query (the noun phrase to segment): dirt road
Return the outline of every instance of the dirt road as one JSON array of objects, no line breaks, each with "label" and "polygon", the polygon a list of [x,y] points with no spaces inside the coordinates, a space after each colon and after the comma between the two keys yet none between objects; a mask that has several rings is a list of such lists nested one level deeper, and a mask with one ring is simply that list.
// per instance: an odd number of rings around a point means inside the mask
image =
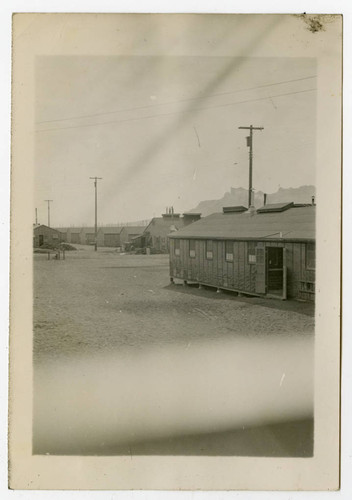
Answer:
[{"label": "dirt road", "polygon": [[[199,341],[209,340],[217,342],[229,337],[240,336],[264,338],[269,335],[289,336],[312,335],[314,328],[314,318],[306,313],[306,307],[303,303],[287,307],[276,301],[253,299],[240,299],[231,294],[217,294],[212,290],[199,290],[193,286],[185,288],[180,284],[171,286],[169,282],[167,255],[121,255],[112,250],[102,249],[96,253],[91,248],[74,252],[67,252],[65,261],[48,260],[45,255],[34,255],[34,357],[37,361],[51,357],[92,354],[99,352],[126,349],[141,349],[145,346],[173,344],[188,346]],[[301,307],[305,314],[298,313]]]},{"label": "dirt road", "polygon": [[[96,253],[90,247],[74,252],[67,252],[65,260],[48,260],[45,254],[34,255],[34,401],[33,453],[40,454],[116,455],[120,454],[290,456],[311,456],[313,451],[312,398],[309,393],[312,383],[314,317],[312,307],[305,304],[236,297],[230,293],[217,294],[214,290],[169,284],[168,255],[120,255],[113,250],[101,249]],[[289,343],[281,350],[282,341]],[[247,345],[240,351],[243,341]]]}]

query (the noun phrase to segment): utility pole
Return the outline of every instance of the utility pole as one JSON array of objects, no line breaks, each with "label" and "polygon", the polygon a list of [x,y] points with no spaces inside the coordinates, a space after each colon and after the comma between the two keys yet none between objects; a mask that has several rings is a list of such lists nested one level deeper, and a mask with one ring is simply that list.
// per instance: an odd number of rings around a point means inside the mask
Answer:
[{"label": "utility pole", "polygon": [[97,184],[98,180],[102,180],[102,178],[98,177],[91,177],[89,178],[94,180],[95,194],[95,251],[97,251]]},{"label": "utility pole", "polygon": [[247,147],[249,147],[249,189],[248,208],[252,207],[253,205],[253,198],[252,194],[253,190],[252,183],[253,161],[253,130],[262,130],[265,128],[263,127],[255,127],[251,124],[249,127],[247,127],[243,126],[237,128],[241,129],[245,129],[250,131],[250,135],[246,137],[247,141]]},{"label": "utility pole", "polygon": [[46,201],[48,204],[48,227],[50,227],[50,202],[53,202],[53,200],[43,200]]},{"label": "utility pole", "polygon": [[36,207],[35,209],[35,223],[36,227],[38,224],[37,209]]}]

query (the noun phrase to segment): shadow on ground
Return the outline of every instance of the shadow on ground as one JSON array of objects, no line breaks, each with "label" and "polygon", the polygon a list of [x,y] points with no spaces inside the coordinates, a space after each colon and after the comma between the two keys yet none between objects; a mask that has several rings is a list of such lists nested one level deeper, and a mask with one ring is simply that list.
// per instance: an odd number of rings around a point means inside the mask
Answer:
[{"label": "shadow on ground", "polygon": [[244,303],[261,306],[273,309],[295,312],[309,316],[314,318],[315,310],[315,304],[311,302],[306,302],[295,300],[285,300],[266,298],[251,296],[244,296],[240,297],[235,294],[235,292],[225,290],[221,290],[221,293],[216,293],[216,288],[202,285],[202,289],[198,289],[198,284],[188,284],[185,286],[181,284],[172,284],[163,287],[167,290],[179,293],[187,294],[209,298],[216,300],[231,300]]}]

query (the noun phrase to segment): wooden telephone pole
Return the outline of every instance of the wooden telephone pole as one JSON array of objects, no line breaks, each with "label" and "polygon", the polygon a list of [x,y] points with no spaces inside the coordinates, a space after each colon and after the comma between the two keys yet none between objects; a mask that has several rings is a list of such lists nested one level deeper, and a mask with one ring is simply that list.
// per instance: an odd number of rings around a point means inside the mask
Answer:
[{"label": "wooden telephone pole", "polygon": [[250,131],[250,135],[248,136],[247,137],[247,145],[249,148],[249,189],[248,208],[252,207],[253,205],[253,198],[252,194],[253,190],[252,182],[253,162],[253,130],[262,130],[265,128],[263,127],[255,127],[252,125],[248,126],[250,127],[243,126],[237,127],[240,129],[245,129]]},{"label": "wooden telephone pole", "polygon": [[95,194],[95,251],[97,251],[97,181],[102,179],[103,178],[95,177],[91,177],[89,178],[94,180]]},{"label": "wooden telephone pole", "polygon": [[48,206],[48,227],[50,227],[50,203],[54,201],[52,200],[43,200],[47,202]]}]

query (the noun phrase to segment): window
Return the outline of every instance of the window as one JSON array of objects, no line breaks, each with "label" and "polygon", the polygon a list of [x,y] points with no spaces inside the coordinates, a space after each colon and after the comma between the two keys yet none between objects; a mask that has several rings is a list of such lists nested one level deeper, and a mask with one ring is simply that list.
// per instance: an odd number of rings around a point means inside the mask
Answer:
[{"label": "window", "polygon": [[213,259],[213,242],[209,240],[207,240],[206,243],[206,259],[211,260]]},{"label": "window", "polygon": [[315,270],[315,244],[313,243],[307,243],[306,246],[306,268],[311,270]]},{"label": "window", "polygon": [[247,243],[248,253],[248,263],[251,264],[256,264],[256,257],[255,242],[249,242]]},{"label": "window", "polygon": [[53,233],[52,236],[53,239],[58,239],[58,234]]},{"label": "window", "polygon": [[176,256],[180,256],[180,241],[179,239],[175,239],[174,242],[174,253]]},{"label": "window", "polygon": [[189,243],[189,255],[191,258],[195,258],[196,253],[195,250],[195,240],[190,240]]},{"label": "window", "polygon": [[226,241],[225,244],[225,260],[228,262],[233,262],[234,258],[234,243],[231,241]]}]

